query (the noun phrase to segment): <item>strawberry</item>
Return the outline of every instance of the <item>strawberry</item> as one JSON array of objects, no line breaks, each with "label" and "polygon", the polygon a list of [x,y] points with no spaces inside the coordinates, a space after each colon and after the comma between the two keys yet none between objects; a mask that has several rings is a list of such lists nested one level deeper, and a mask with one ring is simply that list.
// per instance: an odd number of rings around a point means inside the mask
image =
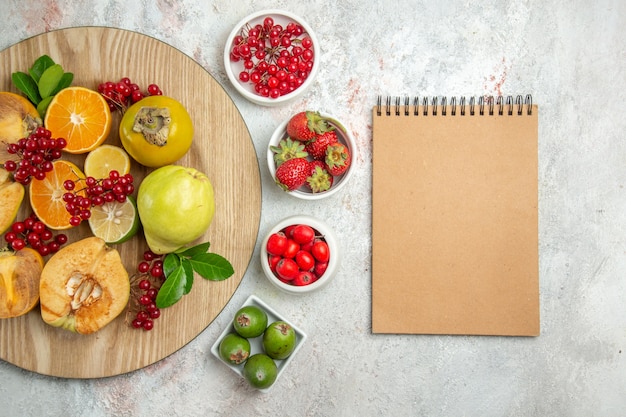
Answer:
[{"label": "strawberry", "polygon": [[278,146],[270,146],[270,150],[274,153],[273,157],[277,167],[287,160],[293,158],[300,157],[304,158],[308,156],[303,143],[299,141],[294,141],[288,137],[288,138],[281,140]]},{"label": "strawberry", "polygon": [[338,142],[338,138],[335,130],[330,130],[316,136],[306,144],[305,151],[315,160],[324,160],[326,155],[326,149],[328,145],[334,143]]},{"label": "strawberry", "polygon": [[351,156],[349,151],[347,147],[340,143],[336,143],[328,146],[326,152],[325,162],[329,173],[334,176],[340,175],[344,173],[349,167],[351,163]]},{"label": "strawberry", "polygon": [[306,110],[298,113],[291,117],[287,124],[286,129],[288,135],[293,139],[306,142],[314,138],[316,134],[321,134],[327,131],[331,128],[326,119],[317,111],[310,111]]},{"label": "strawberry", "polygon": [[306,181],[309,187],[313,193],[323,192],[328,190],[332,187],[333,181],[333,176],[326,170],[325,165],[322,161],[316,160],[310,163],[311,168],[310,174]]},{"label": "strawberry", "polygon": [[310,163],[304,158],[292,158],[281,164],[276,170],[275,177],[276,175],[276,183],[286,191],[292,191],[302,186],[306,181],[310,173]]}]

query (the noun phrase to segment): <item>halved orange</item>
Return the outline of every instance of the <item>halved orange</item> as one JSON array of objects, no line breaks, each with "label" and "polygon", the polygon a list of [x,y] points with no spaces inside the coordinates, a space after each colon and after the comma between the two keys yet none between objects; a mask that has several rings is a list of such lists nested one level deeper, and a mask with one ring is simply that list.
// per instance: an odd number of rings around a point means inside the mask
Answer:
[{"label": "halved orange", "polygon": [[[51,229],[60,230],[72,228],[70,221],[71,215],[66,209],[63,195],[67,192],[64,187],[64,181],[69,180],[76,182],[85,178],[84,173],[74,164],[65,160],[57,160],[53,162],[53,169],[46,173],[46,177],[42,180],[32,180],[29,186],[30,202],[32,210],[41,221]],[[85,196],[82,191],[76,194]],[[81,184],[76,188],[82,188]]]},{"label": "halved orange", "polygon": [[63,138],[67,141],[66,152],[76,154],[86,153],[94,149],[103,143],[109,134],[112,122],[112,118],[108,104],[99,92],[81,86],[70,86],[57,93],[48,106],[44,120],[44,126],[51,131],[53,138]]}]

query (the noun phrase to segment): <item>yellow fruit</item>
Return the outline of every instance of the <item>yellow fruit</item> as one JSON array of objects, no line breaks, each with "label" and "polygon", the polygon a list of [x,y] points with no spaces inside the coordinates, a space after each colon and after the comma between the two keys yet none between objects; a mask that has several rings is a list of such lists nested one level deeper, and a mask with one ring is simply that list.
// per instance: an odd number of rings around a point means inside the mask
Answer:
[{"label": "yellow fruit", "polygon": [[52,256],[45,265],[41,274],[40,289],[40,302],[42,319],[48,324],[81,334],[89,334],[97,331],[107,325],[124,311],[129,299],[130,291],[129,276],[123,265],[118,251],[107,246],[101,238],[89,237],[65,246]]},{"label": "yellow fruit", "polygon": [[36,251],[30,248],[24,248],[19,251],[0,251],[0,319],[16,317],[26,314],[36,306],[39,300],[39,290],[40,278],[44,262],[40,254]]},{"label": "yellow fruit", "polygon": [[4,163],[9,158],[9,154],[6,151],[7,144],[16,143],[19,139],[27,137],[38,127],[42,125],[42,121],[34,105],[24,97],[11,92],[0,92],[0,163]]},{"label": "yellow fruit", "polygon": [[[60,230],[72,228],[70,221],[71,215],[67,212],[63,195],[66,191],[63,184],[67,180],[78,181],[82,181],[85,177],[81,170],[74,164],[68,161],[60,159],[53,162],[53,170],[48,172],[43,180],[30,181],[29,188],[30,203],[33,211],[42,222],[51,229]],[[75,194],[85,196],[85,191],[79,191]],[[83,187],[79,185],[78,189]]]},{"label": "yellow fruit", "polygon": [[124,148],[134,160],[147,167],[159,167],[174,163],[186,154],[191,145],[194,132],[192,120],[184,106],[175,99],[164,96],[148,96],[129,107],[124,114],[120,123],[119,132],[120,139]]},{"label": "yellow fruit", "polygon": [[112,118],[108,104],[99,92],[82,87],[74,86],[63,89],[54,96],[47,109],[44,120],[45,127],[50,130],[53,138],[63,138],[67,141],[67,145],[63,150],[68,153],[77,154],[86,153],[100,146],[107,138],[111,128]]},{"label": "yellow fruit", "polygon": [[139,214],[148,246],[154,253],[161,254],[170,253],[192,242],[204,234],[211,223],[215,211],[214,192],[211,182],[205,174],[192,168],[174,165],[169,165],[156,169],[143,179],[139,187],[137,199],[137,205]]},{"label": "yellow fruit", "polygon": [[121,176],[130,172],[130,158],[126,152],[120,147],[111,145],[103,144],[88,153],[84,163],[84,175],[99,179],[108,178],[110,171],[116,170]]},{"label": "yellow fruit", "polygon": [[5,232],[12,224],[17,214],[23,200],[25,191],[23,185],[17,182],[11,181],[9,174],[6,170],[2,169],[0,171],[0,234]]}]

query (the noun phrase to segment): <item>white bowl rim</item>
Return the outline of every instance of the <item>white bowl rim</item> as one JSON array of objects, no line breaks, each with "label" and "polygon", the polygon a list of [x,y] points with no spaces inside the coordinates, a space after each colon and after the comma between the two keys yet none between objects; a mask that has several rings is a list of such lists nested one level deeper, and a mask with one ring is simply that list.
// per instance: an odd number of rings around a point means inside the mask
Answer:
[{"label": "white bowl rim", "polygon": [[[315,291],[325,286],[336,274],[339,267],[340,253],[338,242],[334,232],[327,223],[320,219],[309,215],[293,215],[283,219],[277,223],[268,231],[261,244],[260,251],[260,256],[262,268],[268,280],[278,288],[288,293],[295,294],[303,294]],[[267,241],[272,234],[279,231],[288,226],[297,224],[307,224],[322,234],[329,247],[329,250],[331,254],[326,271],[319,279],[309,285],[301,286],[292,285],[281,282],[273,273],[269,267],[268,260],[268,255],[266,249]]]},{"label": "white bowl rim", "polygon": [[[238,92],[247,99],[257,104],[269,106],[278,106],[299,97],[307,91],[314,81],[320,68],[321,50],[316,34],[304,19],[299,16],[287,11],[279,9],[267,9],[258,11],[247,16],[240,20],[234,27],[228,37],[225,45],[223,58],[225,70],[231,83]],[[235,76],[230,59],[230,52],[234,38],[240,31],[243,26],[253,20],[266,15],[284,16],[295,21],[302,26],[313,42],[314,56],[313,68],[305,81],[299,88],[288,94],[279,97],[275,99],[261,96],[250,91],[243,87],[237,76]]]},{"label": "white bowl rim", "polygon": [[[348,127],[343,122],[341,126],[345,127],[345,131],[339,126],[333,124],[336,128],[342,132],[342,136],[345,138],[351,154],[351,165],[341,178],[341,180],[338,184],[334,184],[329,190],[318,193],[310,193],[299,190],[285,192],[291,196],[306,200],[317,200],[329,197],[340,191],[348,181],[353,174],[355,162],[356,142]],[[269,171],[273,181],[275,181],[275,173],[276,169],[273,157],[273,153],[269,146],[277,146],[284,133],[289,119],[285,119],[274,131],[269,141],[267,148],[267,163]],[[339,121],[340,120],[328,113],[320,111],[319,113],[324,117]]]}]

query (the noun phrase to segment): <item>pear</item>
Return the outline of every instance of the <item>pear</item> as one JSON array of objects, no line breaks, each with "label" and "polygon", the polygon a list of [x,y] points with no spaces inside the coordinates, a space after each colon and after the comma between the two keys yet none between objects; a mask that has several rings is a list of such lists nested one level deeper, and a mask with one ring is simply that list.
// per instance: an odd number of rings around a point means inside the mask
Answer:
[{"label": "pear", "polygon": [[137,208],[149,249],[156,254],[165,254],[174,252],[191,243],[203,235],[210,225],[215,211],[214,192],[213,187],[208,177],[203,173],[193,168],[175,165],[167,165],[151,172],[140,184],[137,197]]}]

